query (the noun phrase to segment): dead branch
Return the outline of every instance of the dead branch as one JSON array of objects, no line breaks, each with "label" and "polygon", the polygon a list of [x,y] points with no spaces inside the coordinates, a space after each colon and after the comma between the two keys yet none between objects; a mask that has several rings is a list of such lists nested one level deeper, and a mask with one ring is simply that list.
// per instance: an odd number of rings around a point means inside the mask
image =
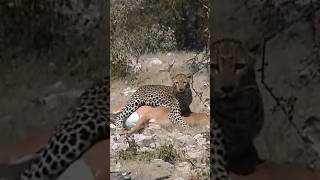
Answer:
[{"label": "dead branch", "polygon": [[171,64],[169,62],[168,65],[168,71],[169,73],[172,72],[172,69],[174,65],[175,61],[175,58]]},{"label": "dead branch", "polygon": [[162,176],[155,179],[156,180],[161,180],[168,179],[172,176],[170,175],[165,175],[167,176]]},{"label": "dead branch", "polygon": [[168,72],[170,75],[172,73],[172,69],[175,63],[175,59],[174,58],[171,64],[168,62],[168,68],[158,70],[160,71],[158,72]]},{"label": "dead branch", "polygon": [[[266,49],[266,47],[268,42],[276,37],[283,32],[287,30],[300,21],[305,19],[310,16],[310,15],[316,11],[320,10],[320,4],[319,2],[315,2],[310,4],[310,5],[303,9],[301,15],[296,18],[293,20],[285,24],[280,28],[276,31],[272,33],[265,37],[264,38],[262,42],[262,51],[261,60],[262,58],[261,69],[258,70],[261,72],[261,82],[263,86],[274,100],[275,100],[277,107],[280,107],[281,111],[284,113],[288,120],[290,125],[291,125],[303,141],[304,137],[305,138],[302,133],[299,129],[297,125],[293,122],[293,114],[292,116],[293,109],[293,105],[290,105],[290,107],[288,111],[285,106],[280,102],[284,102],[284,98],[279,97],[275,95],[272,88],[266,83],[265,78],[265,67],[268,65],[265,59]],[[251,49],[258,47],[259,47],[259,43],[255,45]],[[289,103],[290,99],[288,99]]]},{"label": "dead branch", "polygon": [[191,83],[191,88],[195,93],[196,94],[195,97],[198,97],[201,103],[206,107],[205,102],[205,100],[203,100],[203,92],[197,91],[196,90],[193,85],[194,84],[193,81],[194,83],[193,79],[193,75],[192,74]]},{"label": "dead branch", "polygon": [[[283,32],[284,32],[290,28],[297,23],[307,18],[312,14],[317,11],[320,10],[320,2],[313,2],[316,4],[311,4],[305,8],[300,11],[302,11],[301,15],[297,17],[291,21],[287,23],[286,23],[280,27],[277,31],[271,33],[267,36],[263,38],[262,45],[273,39]],[[248,50],[252,51],[253,49],[257,49],[261,44],[261,42],[257,43],[258,44],[253,45],[251,49]]]},{"label": "dead branch", "polygon": [[[289,102],[291,102],[291,98],[289,98],[287,99],[289,107],[288,110],[281,102],[286,100],[285,98],[277,96],[273,91],[273,88],[272,88],[266,83],[265,78],[265,67],[268,65],[265,60],[266,47],[268,40],[269,39],[264,39],[262,46],[262,60],[260,72],[261,74],[261,82],[263,86],[274,100],[275,100],[277,108],[278,107],[280,107],[281,111],[284,113],[287,118],[290,125],[291,125],[302,140],[305,138],[302,133],[299,129],[297,125],[294,123],[293,119],[293,115],[292,115],[294,108],[293,104]],[[297,99],[292,100],[295,102],[296,100]]]},{"label": "dead branch", "polygon": [[201,70],[209,67],[210,62],[210,58],[208,54],[209,53],[205,53],[204,55],[200,60],[199,55],[202,53],[198,53],[192,58],[187,60],[187,64],[189,65],[191,70],[191,74],[193,75],[200,71]]},{"label": "dead branch", "polygon": [[194,87],[193,78],[194,74],[195,74],[201,70],[206,68],[210,66],[209,65],[210,62],[208,53],[205,53],[203,57],[200,60],[199,55],[202,53],[200,52],[193,57],[187,60],[187,64],[189,65],[191,70],[190,75],[192,76],[191,81],[191,88],[194,92],[195,93],[195,97],[198,97],[201,103],[205,106],[205,101],[203,97],[203,92],[197,91]]},{"label": "dead branch", "polygon": [[237,6],[239,7],[236,7],[230,17],[234,17],[237,12],[241,9],[248,4],[249,0],[244,0],[244,2],[240,3],[241,4]]}]

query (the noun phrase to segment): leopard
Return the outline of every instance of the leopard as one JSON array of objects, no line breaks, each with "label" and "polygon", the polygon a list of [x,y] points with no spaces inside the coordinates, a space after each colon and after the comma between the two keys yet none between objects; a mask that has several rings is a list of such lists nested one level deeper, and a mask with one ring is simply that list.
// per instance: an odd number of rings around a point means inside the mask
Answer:
[{"label": "leopard", "polygon": [[109,138],[110,131],[109,120],[110,113],[109,110],[110,104],[108,99],[109,93],[109,76],[105,76],[81,94],[74,106],[70,108],[64,119],[60,121],[53,131],[46,145],[43,146],[37,153],[37,158],[30,163],[31,165],[22,172],[20,176],[20,180],[53,180],[58,179],[65,170],[93,146],[99,142]]},{"label": "leopard", "polygon": [[225,141],[225,148],[227,156],[227,160],[226,167],[228,171],[240,175],[247,175],[255,171],[257,164],[262,162],[254,145],[254,141],[261,131],[264,123],[264,111],[262,95],[258,86],[255,73],[255,66],[256,60],[253,55],[249,52],[243,43],[239,40],[231,38],[223,38],[212,42],[210,49],[211,57],[210,66],[212,85],[211,92],[214,106],[212,115],[221,128]]},{"label": "leopard", "polygon": [[171,79],[173,80],[173,86],[174,92],[176,97],[179,102],[181,113],[187,115],[191,113],[190,106],[192,102],[193,99],[192,92],[190,85],[190,83],[192,76],[189,74],[180,74],[182,73],[175,75],[171,75]]},{"label": "leopard", "polygon": [[127,103],[117,115],[115,119],[115,124],[117,128],[121,129],[125,127],[125,120],[141,106],[150,106],[154,107],[161,106],[169,109],[168,117],[172,124],[184,128],[191,128],[188,124],[184,122],[181,116],[184,113],[192,112],[189,107],[192,102],[192,93],[190,85],[191,78],[190,74],[177,73],[177,74],[171,76],[172,82],[172,86],[158,85],[145,85],[141,86],[132,94]]}]

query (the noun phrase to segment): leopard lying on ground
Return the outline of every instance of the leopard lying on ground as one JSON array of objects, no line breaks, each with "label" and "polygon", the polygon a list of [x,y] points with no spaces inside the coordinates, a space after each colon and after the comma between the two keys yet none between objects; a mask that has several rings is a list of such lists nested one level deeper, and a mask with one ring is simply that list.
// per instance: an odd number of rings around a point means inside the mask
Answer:
[{"label": "leopard lying on ground", "polygon": [[[144,125],[150,123],[148,122],[152,120],[161,127],[165,128],[171,125],[171,124],[168,118],[168,114],[169,110],[167,108],[160,106],[156,107],[146,106],[141,106],[131,115],[129,117],[126,121],[126,128],[130,129],[125,134],[130,135],[140,130],[144,127]],[[184,122],[191,126],[201,126],[210,125],[210,115],[207,113],[199,113],[191,112],[187,114],[189,115],[183,115],[182,118]],[[117,115],[115,114],[122,111],[121,110],[126,104],[126,102],[122,102],[124,103],[119,103],[118,107],[111,107],[110,121],[113,122],[113,118]]]},{"label": "leopard lying on ground", "polygon": [[255,59],[251,56],[249,54],[240,41],[232,39],[222,39],[215,42],[211,45],[211,71],[213,102],[214,105],[213,116],[218,124],[220,125],[225,138],[225,147],[227,151],[228,158],[227,169],[232,172],[244,175],[252,173],[255,169],[256,165],[260,162],[257,152],[254,146],[253,141],[262,129],[264,121],[263,104],[262,97],[256,82],[254,64],[255,66]]},{"label": "leopard lying on ground", "polygon": [[169,109],[168,115],[169,119],[174,125],[178,125],[184,128],[189,127],[182,119],[181,114],[191,112],[189,107],[192,102],[192,94],[191,90],[190,85],[191,76],[184,74],[178,74],[172,77],[173,82],[173,86],[155,85],[146,85],[139,87],[137,91],[131,96],[127,104],[117,116],[115,122],[115,123],[118,128],[122,128],[124,125],[124,121],[141,106],[150,106],[154,107],[158,106],[162,106]]},{"label": "leopard lying on ground", "polygon": [[105,78],[83,93],[80,97],[75,107],[71,109],[65,118],[55,129],[46,146],[41,149],[39,153],[39,158],[32,162],[31,166],[22,173],[21,180],[55,180],[74,162],[80,158],[84,153],[97,143],[108,138],[109,136],[109,106],[110,106],[108,98],[109,92],[109,77],[105,77]]}]

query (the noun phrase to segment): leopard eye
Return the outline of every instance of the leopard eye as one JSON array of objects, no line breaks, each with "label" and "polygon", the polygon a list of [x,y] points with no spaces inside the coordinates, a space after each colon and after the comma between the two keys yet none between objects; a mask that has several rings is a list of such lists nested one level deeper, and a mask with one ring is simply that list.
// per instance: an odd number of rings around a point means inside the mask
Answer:
[{"label": "leopard eye", "polygon": [[187,84],[187,82],[182,82],[185,84]]},{"label": "leopard eye", "polygon": [[220,71],[219,65],[217,64],[212,64],[211,67],[212,69],[218,72]]},{"label": "leopard eye", "polygon": [[176,81],[175,84],[178,84],[180,82]]},{"label": "leopard eye", "polygon": [[246,67],[246,64],[244,63],[237,63],[235,67],[236,70],[240,70]]}]

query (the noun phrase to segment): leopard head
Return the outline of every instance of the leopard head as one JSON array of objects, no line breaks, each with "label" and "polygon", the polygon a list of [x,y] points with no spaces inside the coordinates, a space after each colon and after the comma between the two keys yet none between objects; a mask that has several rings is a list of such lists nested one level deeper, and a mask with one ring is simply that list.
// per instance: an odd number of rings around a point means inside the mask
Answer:
[{"label": "leopard head", "polygon": [[192,75],[186,74],[177,74],[172,77],[171,76],[173,83],[173,87],[175,91],[175,92],[179,93],[183,93],[188,89],[190,88],[191,76]]},{"label": "leopard head", "polygon": [[211,76],[213,84],[213,90],[216,97],[225,98],[231,98],[241,90],[245,86],[250,85],[250,83],[255,83],[255,79],[254,70],[255,60],[248,52],[243,46],[241,42],[237,40],[231,39],[222,39],[212,43],[210,49],[211,57],[210,66]]}]

